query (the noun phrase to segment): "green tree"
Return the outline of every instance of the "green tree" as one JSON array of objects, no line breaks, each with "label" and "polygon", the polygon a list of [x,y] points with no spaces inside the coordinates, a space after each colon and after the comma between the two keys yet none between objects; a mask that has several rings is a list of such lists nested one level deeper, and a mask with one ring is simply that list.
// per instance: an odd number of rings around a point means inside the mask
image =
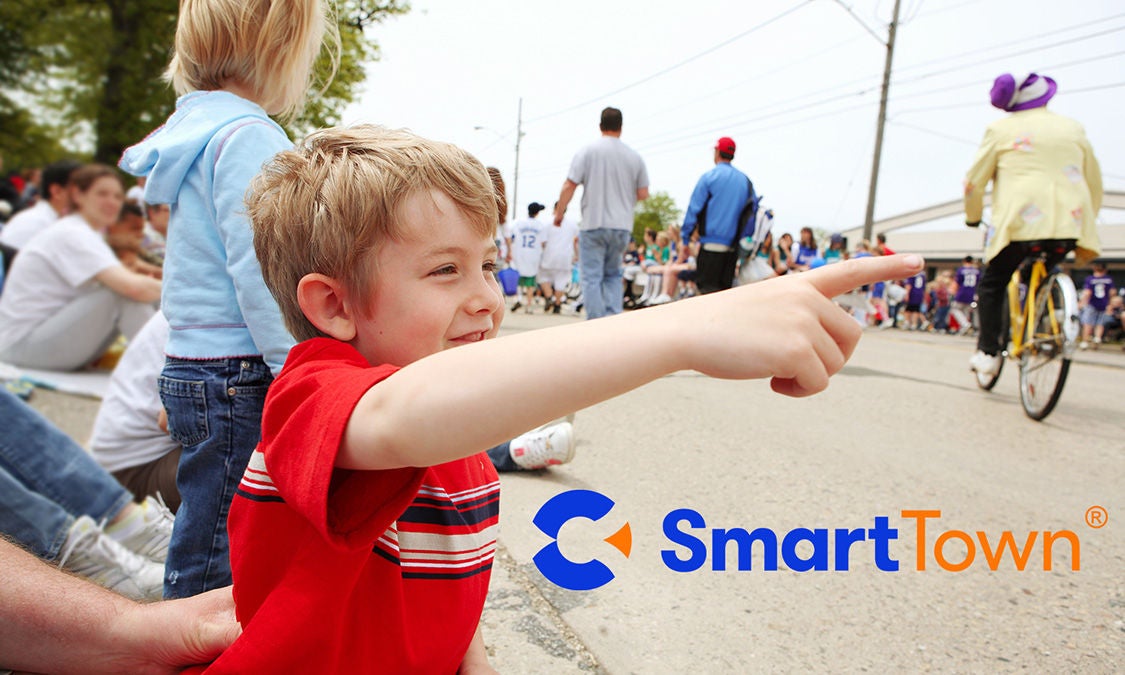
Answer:
[{"label": "green tree", "polygon": [[650,195],[649,199],[638,203],[634,211],[633,237],[639,243],[643,241],[643,234],[645,229],[650,227],[659,231],[671,225],[678,224],[682,215],[682,211],[678,209],[672,197],[665,191],[658,191]]},{"label": "green tree", "polygon": [[[380,60],[379,44],[370,35],[371,27],[391,17],[407,13],[411,6],[404,0],[344,0],[338,3],[339,59],[335,75],[327,87],[315,87],[303,112],[290,127],[290,135],[303,135],[313,130],[338,124],[343,109],[354,101],[361,85],[366,78],[365,65]],[[323,50],[315,64],[316,82],[324,83],[331,72],[333,56],[329,50]]]},{"label": "green tree", "polygon": [[33,166],[61,158],[64,151],[58,141],[57,133],[18,104],[8,93],[18,91],[22,76],[36,57],[37,51],[27,38],[35,33],[37,27],[49,14],[49,8],[42,3],[32,0],[4,0],[0,5],[0,132],[0,154],[4,161],[5,172],[27,166]]},{"label": "green tree", "polygon": [[[114,164],[124,148],[140,140],[171,113],[176,98],[173,91],[162,79],[174,39],[178,0],[4,0],[2,18],[10,13],[18,25],[27,27],[15,77],[5,81],[0,71],[0,86],[14,86],[32,97],[36,109],[41,107],[57,115],[62,129],[58,137],[73,144],[93,137],[94,160]],[[353,100],[365,76],[364,64],[378,58],[378,45],[367,29],[388,17],[409,11],[406,0],[337,0],[337,16],[340,33],[339,66],[331,85],[314,93],[305,114],[289,128],[292,134],[335,122],[343,108]],[[322,80],[331,71],[332,56],[325,51],[318,60],[317,71]],[[38,11],[38,22],[31,25],[31,18]]]}]

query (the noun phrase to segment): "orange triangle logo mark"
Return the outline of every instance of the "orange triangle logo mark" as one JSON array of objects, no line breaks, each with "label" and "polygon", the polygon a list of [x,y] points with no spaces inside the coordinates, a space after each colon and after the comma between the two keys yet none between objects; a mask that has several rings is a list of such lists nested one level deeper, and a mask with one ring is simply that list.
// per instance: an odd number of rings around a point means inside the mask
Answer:
[{"label": "orange triangle logo mark", "polygon": [[627,559],[631,554],[632,538],[630,525],[627,521],[623,527],[613,534],[608,537],[604,540],[622,552]]}]

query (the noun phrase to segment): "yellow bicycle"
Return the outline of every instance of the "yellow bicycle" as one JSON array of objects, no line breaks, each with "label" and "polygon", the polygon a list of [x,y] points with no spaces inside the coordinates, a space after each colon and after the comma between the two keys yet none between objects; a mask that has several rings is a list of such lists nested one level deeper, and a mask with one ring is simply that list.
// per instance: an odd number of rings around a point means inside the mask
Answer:
[{"label": "yellow bicycle", "polygon": [[[1038,421],[1043,419],[1055,408],[1068,375],[1071,358],[1077,346],[1080,328],[1076,287],[1070,277],[1060,271],[1047,271],[1047,251],[1040,251],[1025,260],[1008,285],[1006,321],[1009,338],[1009,348],[1001,355],[1018,363],[1021,402],[1026,415]],[[994,375],[976,373],[977,384],[982,389],[991,391],[999,378],[1003,365],[1001,360],[1001,366]],[[1021,282],[1026,277],[1026,286]]]}]

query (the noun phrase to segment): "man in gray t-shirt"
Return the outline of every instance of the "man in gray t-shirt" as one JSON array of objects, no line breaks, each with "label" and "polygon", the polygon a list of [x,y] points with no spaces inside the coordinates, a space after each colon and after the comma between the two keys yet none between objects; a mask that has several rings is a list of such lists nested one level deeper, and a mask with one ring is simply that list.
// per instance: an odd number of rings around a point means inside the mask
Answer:
[{"label": "man in gray t-shirt", "polygon": [[582,215],[579,238],[579,269],[587,320],[621,312],[623,298],[622,275],[623,257],[633,226],[633,211],[635,204],[649,197],[647,170],[639,154],[621,142],[622,115],[620,110],[606,107],[601,114],[601,138],[581,149],[574,157],[555,209],[555,225],[560,224],[578,185],[584,186],[581,204]]}]

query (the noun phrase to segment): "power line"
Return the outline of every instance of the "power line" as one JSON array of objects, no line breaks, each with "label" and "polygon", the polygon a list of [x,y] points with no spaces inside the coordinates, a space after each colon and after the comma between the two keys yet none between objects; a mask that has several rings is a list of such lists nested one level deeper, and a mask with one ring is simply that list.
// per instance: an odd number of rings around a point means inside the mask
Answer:
[{"label": "power line", "polygon": [[[874,87],[867,87],[856,91],[835,95],[812,101],[808,103],[747,119],[743,117],[749,110],[715,118],[705,124],[714,125],[724,124],[729,125],[731,120],[738,120],[732,129],[745,129],[749,125],[800,110],[805,110],[849,98],[866,95],[872,91]],[[692,146],[683,144],[683,141],[695,139],[722,129],[728,131],[733,130],[728,126],[715,126],[700,130],[698,125],[667,131],[647,140],[664,138],[665,140],[639,147],[649,149],[649,154],[661,154]],[[895,82],[900,86],[907,85],[961,68],[982,64],[1020,54],[1078,42],[1125,30],[1124,26],[1077,36],[1050,44],[992,58],[965,65],[924,74]],[[914,69],[936,64],[965,58],[1014,44],[1024,44],[1028,41],[1050,35],[1055,37],[1061,32],[1073,31],[1095,23],[1102,24],[1106,21],[1125,16],[1125,12],[1093,21],[1080,23],[1050,32],[1022,38],[1003,45],[995,45],[982,49],[976,49],[949,57],[901,68],[900,70]],[[743,133],[758,133],[762,131],[812,121],[828,115],[840,114],[870,106],[866,104],[831,110],[821,114],[788,121],[778,125],[749,130]],[[769,105],[766,110],[821,94],[869,81],[874,75],[840,84],[827,90],[823,89],[795,96]],[[893,96],[892,100],[899,101],[949,90],[979,85],[981,80],[918,93]],[[1046,68],[1059,68],[1118,55],[1123,52],[1116,52],[1108,54],[1054,65]],[[904,111],[910,112],[979,106],[979,101]],[[1117,87],[1123,83],[1117,83],[1079,89],[1069,90],[1065,93],[1079,93]],[[708,52],[704,52],[673,66],[678,67]],[[779,18],[784,14],[751,29],[756,30]],[[565,112],[561,111],[536,118],[540,120]],[[740,35],[710,49],[711,51],[740,37]],[[529,173],[547,172],[547,169],[538,169]],[[789,9],[786,13],[794,11],[803,5]],[[654,75],[633,84],[651,79]],[[910,126],[901,122],[895,122],[903,126]],[[671,144],[679,144],[672,147],[663,147]],[[573,106],[565,111],[573,109],[580,106]],[[934,14],[926,11],[925,15]],[[683,133],[693,128],[690,133]],[[754,109],[760,112],[763,108]],[[964,3],[960,6],[974,3]]]},{"label": "power line", "polygon": [[799,4],[747,30],[664,69],[594,98],[551,113],[528,120],[527,125],[572,111],[620,93],[673,71],[685,65],[747,36],[810,4],[813,0],[805,0]]},{"label": "power line", "polygon": [[966,139],[923,127],[904,122],[901,122],[895,119],[886,120],[892,125],[911,129],[973,147],[977,147],[979,142]]},{"label": "power line", "polygon": [[[742,119],[746,111],[715,118],[706,124],[714,125],[706,131],[682,135],[687,128],[671,130],[650,139],[672,136],[668,141],[653,144],[646,147],[658,147],[667,142],[675,142],[722,129],[721,124],[729,124],[729,120],[741,119],[743,123],[760,121],[799,110],[816,107],[851,97],[864,96],[872,92],[874,87],[870,86],[860,90],[831,96],[746,120]],[[975,78],[973,81],[912,94],[901,94],[893,95],[890,100],[895,102],[946,91],[980,85],[981,80]],[[1049,65],[1045,68],[1062,68],[1121,55],[1125,50],[1097,56]],[[799,101],[813,95],[813,93],[799,95],[767,106],[765,110],[789,103]],[[928,78],[938,73],[931,73],[902,81],[895,81],[896,85],[908,85]],[[965,107],[979,104],[978,102],[917,109],[908,112],[923,110]],[[873,76],[850,81],[824,91],[831,91],[868,80]],[[1111,32],[1125,30],[1125,26],[1093,34],[1098,36]],[[1007,57],[1002,56],[979,62],[973,65],[981,65],[990,61]],[[1066,42],[1071,42],[1090,37],[1086,36]]]},{"label": "power line", "polygon": [[[900,72],[913,70],[954,60],[958,60],[977,54],[989,52],[1019,44],[1023,44],[1030,40],[1036,40],[1046,37],[1056,37],[1061,34],[1065,33],[1092,25],[1098,25],[1125,16],[1125,13],[1113,15],[1061,28],[1057,28],[1041,33],[1016,39],[1005,43],[995,44],[961,53],[932,60],[921,63],[901,66],[896,70]],[[1085,39],[1081,35],[1079,39]]]},{"label": "power line", "polygon": [[[916,93],[900,94],[894,97],[894,100],[899,101],[932,95],[948,91],[980,86],[988,84],[988,80],[977,79],[943,87],[930,89]],[[1125,49],[1114,52],[1077,60],[1044,66],[1044,69],[1057,70],[1117,56],[1125,55]],[[904,111],[900,111],[896,114],[903,114],[907,112],[927,111],[928,107]]]},{"label": "power line", "polygon": [[970,66],[977,66],[999,60],[1036,52],[1055,47],[1068,45],[1080,41],[1119,32],[1125,30],[1125,26],[1121,26],[1045,45],[1037,46],[1005,54],[969,64],[965,64],[936,71],[901,80],[896,79],[895,83],[901,85],[908,84],[963,69]]},{"label": "power line", "polygon": [[[647,147],[657,147],[668,142],[672,143],[722,129],[734,120],[745,122],[744,116],[750,111],[743,110],[716,118],[704,123],[710,125],[708,131],[697,132],[693,131],[685,136],[684,132],[697,126],[668,130],[647,140],[672,137],[665,141]],[[748,121],[758,121],[802,109],[816,107],[836,101],[857,96],[865,96],[874,90],[875,85],[871,84],[857,91],[835,95],[809,102],[793,108],[787,108],[778,112],[752,118]],[[839,84],[834,87],[798,95],[766,106],[765,110],[806,99],[812,96],[838,90],[857,84],[870,82],[875,76],[870,75]],[[980,65],[996,60],[1007,58],[1014,54],[1007,54],[974,63],[924,74],[903,80],[892,80],[896,86],[909,85],[942,74],[962,69],[968,65]],[[1125,30],[1124,26],[1068,39],[1068,40],[1017,52],[1017,54],[1068,44],[1118,31]],[[1113,54],[1082,60],[1047,66],[1049,68],[1059,68],[1113,55]],[[890,100],[899,101],[907,98],[936,93],[932,90],[918,94],[893,95]],[[935,62],[940,62],[959,59],[982,51],[978,49]],[[1091,22],[1085,22],[1061,29],[1065,32],[1088,26]],[[975,80],[971,83],[945,88],[939,91],[979,85],[980,81]],[[1011,44],[1022,43],[1029,39],[1037,39],[1040,35],[1015,41]],[[1125,15],[1123,13],[1100,20],[1100,22]],[[1043,35],[1058,35],[1058,31]],[[967,107],[964,105],[955,105],[954,107]],[[983,51],[992,51],[992,47]],[[764,110],[760,107],[754,111]]]},{"label": "power line", "polygon": [[[971,102],[955,103],[910,109],[898,112],[897,115],[901,115],[913,113],[963,108],[983,105],[977,101],[969,101]],[[1062,92],[1064,96],[1068,95],[1115,88],[1125,86],[1125,81],[1108,84],[1091,86],[1083,88],[1073,89],[1068,89]]]},{"label": "power line", "polygon": [[859,39],[857,35],[836,43],[821,50],[812,53],[801,59],[789,61],[775,69],[760,73],[753,76],[717,90],[701,95],[695,96],[689,101],[640,117],[632,116],[635,121],[642,121],[655,118],[714,97],[725,92],[746,87],[751,83],[775,75],[795,66],[805,63]]},{"label": "power line", "polygon": [[935,8],[921,14],[921,16],[931,16],[955,9],[970,5],[977,4],[983,0],[966,0],[968,1],[958,4]]}]

